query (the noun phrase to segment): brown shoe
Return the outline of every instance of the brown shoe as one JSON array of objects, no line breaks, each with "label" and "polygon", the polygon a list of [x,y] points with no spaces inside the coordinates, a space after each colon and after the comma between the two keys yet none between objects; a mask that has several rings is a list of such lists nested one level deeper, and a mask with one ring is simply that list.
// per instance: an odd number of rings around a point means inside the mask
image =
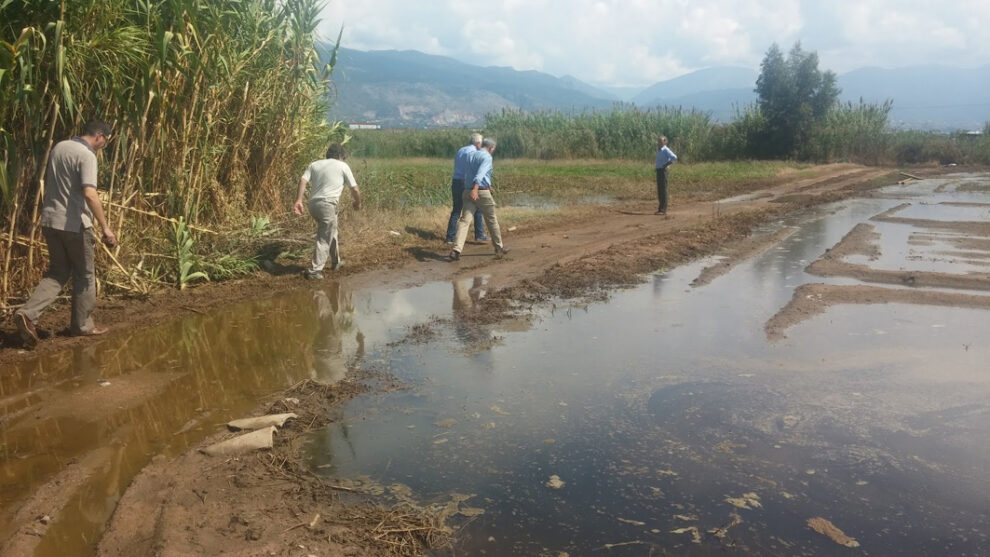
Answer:
[{"label": "brown shoe", "polygon": [[19,312],[14,315],[15,322],[24,347],[27,349],[34,349],[37,345],[39,341],[39,337],[34,323],[22,313]]},{"label": "brown shoe", "polygon": [[452,262],[461,260],[460,259],[460,252],[459,252],[455,250],[451,250],[450,254],[449,254],[447,259]]},{"label": "brown shoe", "polygon": [[504,247],[496,248],[495,250],[495,254],[497,258],[500,258],[509,253],[510,249],[508,247],[502,246]]},{"label": "brown shoe", "polygon": [[74,332],[71,336],[95,336],[102,335],[108,332],[110,330],[106,327],[94,326],[91,330],[85,331]]}]

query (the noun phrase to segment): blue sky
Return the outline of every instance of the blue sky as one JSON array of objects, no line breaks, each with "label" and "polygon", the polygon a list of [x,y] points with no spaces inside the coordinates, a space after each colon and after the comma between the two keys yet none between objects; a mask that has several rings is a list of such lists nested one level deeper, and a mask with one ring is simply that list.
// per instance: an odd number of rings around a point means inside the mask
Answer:
[{"label": "blue sky", "polygon": [[938,2],[911,0],[566,0],[492,0],[488,2],[384,0],[329,0],[320,26],[325,37],[334,38],[343,25],[343,47],[364,50],[408,49],[452,57],[471,64],[509,66],[519,70],[537,70],[558,76],[570,75],[596,85],[642,87],[707,67],[729,65],[757,68],[768,47],[775,41],[786,51],[798,39],[806,50],[818,51],[821,67],[841,73],[868,65],[889,68],[928,64],[974,67],[990,63],[990,0],[945,0]]}]

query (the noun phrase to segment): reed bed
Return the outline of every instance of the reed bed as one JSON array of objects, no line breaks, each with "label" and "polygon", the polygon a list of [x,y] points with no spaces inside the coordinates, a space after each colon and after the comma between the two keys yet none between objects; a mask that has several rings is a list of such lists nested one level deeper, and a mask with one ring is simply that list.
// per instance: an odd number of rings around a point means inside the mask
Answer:
[{"label": "reed bed", "polygon": [[0,252],[2,271],[0,298],[5,307],[34,284],[46,263],[38,222],[46,162],[53,143],[75,134],[84,122],[97,117],[113,124],[116,137],[102,153],[99,185],[111,225],[122,245],[107,255],[121,264],[110,266],[122,288],[142,290],[134,285],[161,280],[184,285],[182,251],[166,248],[179,232],[238,227],[251,215],[283,208],[285,195],[302,165],[318,156],[330,140],[344,137],[342,128],[325,122],[327,90],[335,49],[321,64],[315,36],[321,0],[25,0],[0,3]]}]

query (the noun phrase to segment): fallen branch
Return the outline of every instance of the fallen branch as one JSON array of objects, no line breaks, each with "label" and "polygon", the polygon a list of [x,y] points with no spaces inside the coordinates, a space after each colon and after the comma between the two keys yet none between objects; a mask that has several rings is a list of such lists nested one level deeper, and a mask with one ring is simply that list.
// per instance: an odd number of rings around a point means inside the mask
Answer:
[{"label": "fallen branch", "polygon": [[[147,211],[119,204],[113,202],[109,202],[106,204],[119,208],[145,215],[150,216],[173,223],[178,223],[178,220],[173,218],[163,216],[151,211]],[[186,223],[186,226],[191,229],[212,234],[218,234],[217,232]]]}]

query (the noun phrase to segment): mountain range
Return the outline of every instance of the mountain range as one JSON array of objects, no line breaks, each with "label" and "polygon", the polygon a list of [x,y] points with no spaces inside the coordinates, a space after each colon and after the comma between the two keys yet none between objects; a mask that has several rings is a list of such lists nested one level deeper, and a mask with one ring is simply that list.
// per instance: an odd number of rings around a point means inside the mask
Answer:
[{"label": "mountain range", "polygon": [[[661,106],[689,108],[709,112],[716,121],[729,122],[739,110],[756,101],[755,84],[759,71],[740,67],[715,67],[703,69],[640,89],[596,87],[569,76],[557,77],[537,71],[519,71],[506,67],[473,65],[450,58],[413,51],[363,51],[340,48],[333,76],[335,93],[330,116],[344,121],[374,122],[384,127],[457,127],[481,125],[485,114],[503,109],[580,111],[606,109],[620,102],[646,108]],[[990,65],[969,69],[942,66],[920,66],[894,69],[862,68],[838,75],[842,101],[878,103],[891,98],[893,105],[889,120],[892,127],[936,130],[981,129],[990,119]]]}]

